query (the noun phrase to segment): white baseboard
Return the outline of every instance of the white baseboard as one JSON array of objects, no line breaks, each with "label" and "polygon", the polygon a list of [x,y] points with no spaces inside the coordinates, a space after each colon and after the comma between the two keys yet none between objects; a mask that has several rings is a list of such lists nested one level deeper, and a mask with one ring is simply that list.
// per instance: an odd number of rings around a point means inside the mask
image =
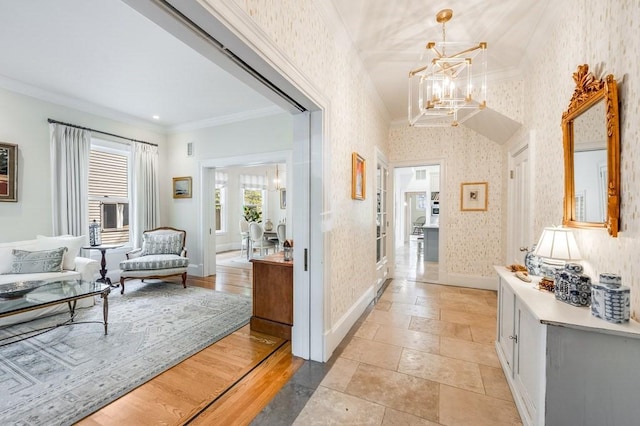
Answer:
[{"label": "white baseboard", "polygon": [[439,279],[438,282],[442,284],[456,286],[473,288],[497,291],[498,287],[498,279],[495,277],[488,277],[451,273],[446,276]]},{"label": "white baseboard", "polygon": [[189,264],[187,268],[187,274],[193,276],[204,277],[203,266],[202,264]]},{"label": "white baseboard", "polygon": [[373,300],[375,295],[375,285],[371,285],[351,307],[336,323],[333,327],[324,334],[325,346],[324,357],[323,361],[326,362],[330,358],[334,351],[350,330],[358,319]]}]

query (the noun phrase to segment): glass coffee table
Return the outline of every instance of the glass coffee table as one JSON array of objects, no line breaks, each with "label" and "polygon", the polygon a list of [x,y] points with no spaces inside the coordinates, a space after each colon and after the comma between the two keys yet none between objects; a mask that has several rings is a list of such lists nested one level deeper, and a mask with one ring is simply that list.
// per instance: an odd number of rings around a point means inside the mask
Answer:
[{"label": "glass coffee table", "polygon": [[[74,322],[76,302],[81,299],[100,295],[103,300],[103,322],[105,335],[107,334],[108,320],[108,296],[110,292],[110,286],[99,282],[89,282],[78,280],[66,280],[49,282],[37,281],[24,281],[0,285],[0,318],[6,317],[50,306],[67,303],[70,315],[69,319],[58,324],[43,328],[9,336],[0,339],[0,346],[20,341],[64,325],[87,323],[100,323],[100,321],[82,321]],[[4,343],[7,339],[12,341]]]}]

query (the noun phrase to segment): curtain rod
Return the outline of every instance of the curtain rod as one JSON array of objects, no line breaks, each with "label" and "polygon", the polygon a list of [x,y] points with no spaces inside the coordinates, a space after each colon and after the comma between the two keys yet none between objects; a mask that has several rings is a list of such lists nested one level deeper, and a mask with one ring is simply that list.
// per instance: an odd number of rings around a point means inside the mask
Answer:
[{"label": "curtain rod", "polygon": [[46,121],[49,123],[61,124],[67,126],[98,133],[115,137],[131,141],[145,144],[154,146],[158,146],[157,144],[122,136],[115,134],[102,131],[94,129],[64,122],[58,121],[50,118]]}]

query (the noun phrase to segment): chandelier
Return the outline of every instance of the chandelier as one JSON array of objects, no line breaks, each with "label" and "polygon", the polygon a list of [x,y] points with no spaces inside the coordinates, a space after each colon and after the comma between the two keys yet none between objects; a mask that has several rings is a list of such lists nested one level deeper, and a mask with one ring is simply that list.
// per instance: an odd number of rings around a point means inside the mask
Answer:
[{"label": "chandelier", "polygon": [[[436,14],[436,21],[442,24],[442,42],[428,42],[417,66],[409,72],[408,115],[410,126],[421,127],[429,127],[456,126],[486,107],[486,83],[487,63],[486,58],[487,42],[447,42],[445,25],[453,16],[452,9],[443,9]],[[478,72],[474,76],[473,71]]]}]

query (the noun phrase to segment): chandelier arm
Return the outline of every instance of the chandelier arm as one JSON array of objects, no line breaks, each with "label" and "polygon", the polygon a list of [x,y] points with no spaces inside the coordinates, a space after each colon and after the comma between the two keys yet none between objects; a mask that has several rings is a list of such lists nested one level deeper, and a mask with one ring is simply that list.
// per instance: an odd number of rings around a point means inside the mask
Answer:
[{"label": "chandelier arm", "polygon": [[409,78],[413,77],[414,75],[419,73],[427,69],[428,65],[426,65],[419,68],[414,69],[416,70],[411,70],[409,73]]},{"label": "chandelier arm", "polygon": [[459,52],[453,55],[446,57],[449,58],[457,58],[467,53],[472,52],[479,49],[482,49],[482,44],[477,45],[479,46],[472,47],[465,50]]}]

